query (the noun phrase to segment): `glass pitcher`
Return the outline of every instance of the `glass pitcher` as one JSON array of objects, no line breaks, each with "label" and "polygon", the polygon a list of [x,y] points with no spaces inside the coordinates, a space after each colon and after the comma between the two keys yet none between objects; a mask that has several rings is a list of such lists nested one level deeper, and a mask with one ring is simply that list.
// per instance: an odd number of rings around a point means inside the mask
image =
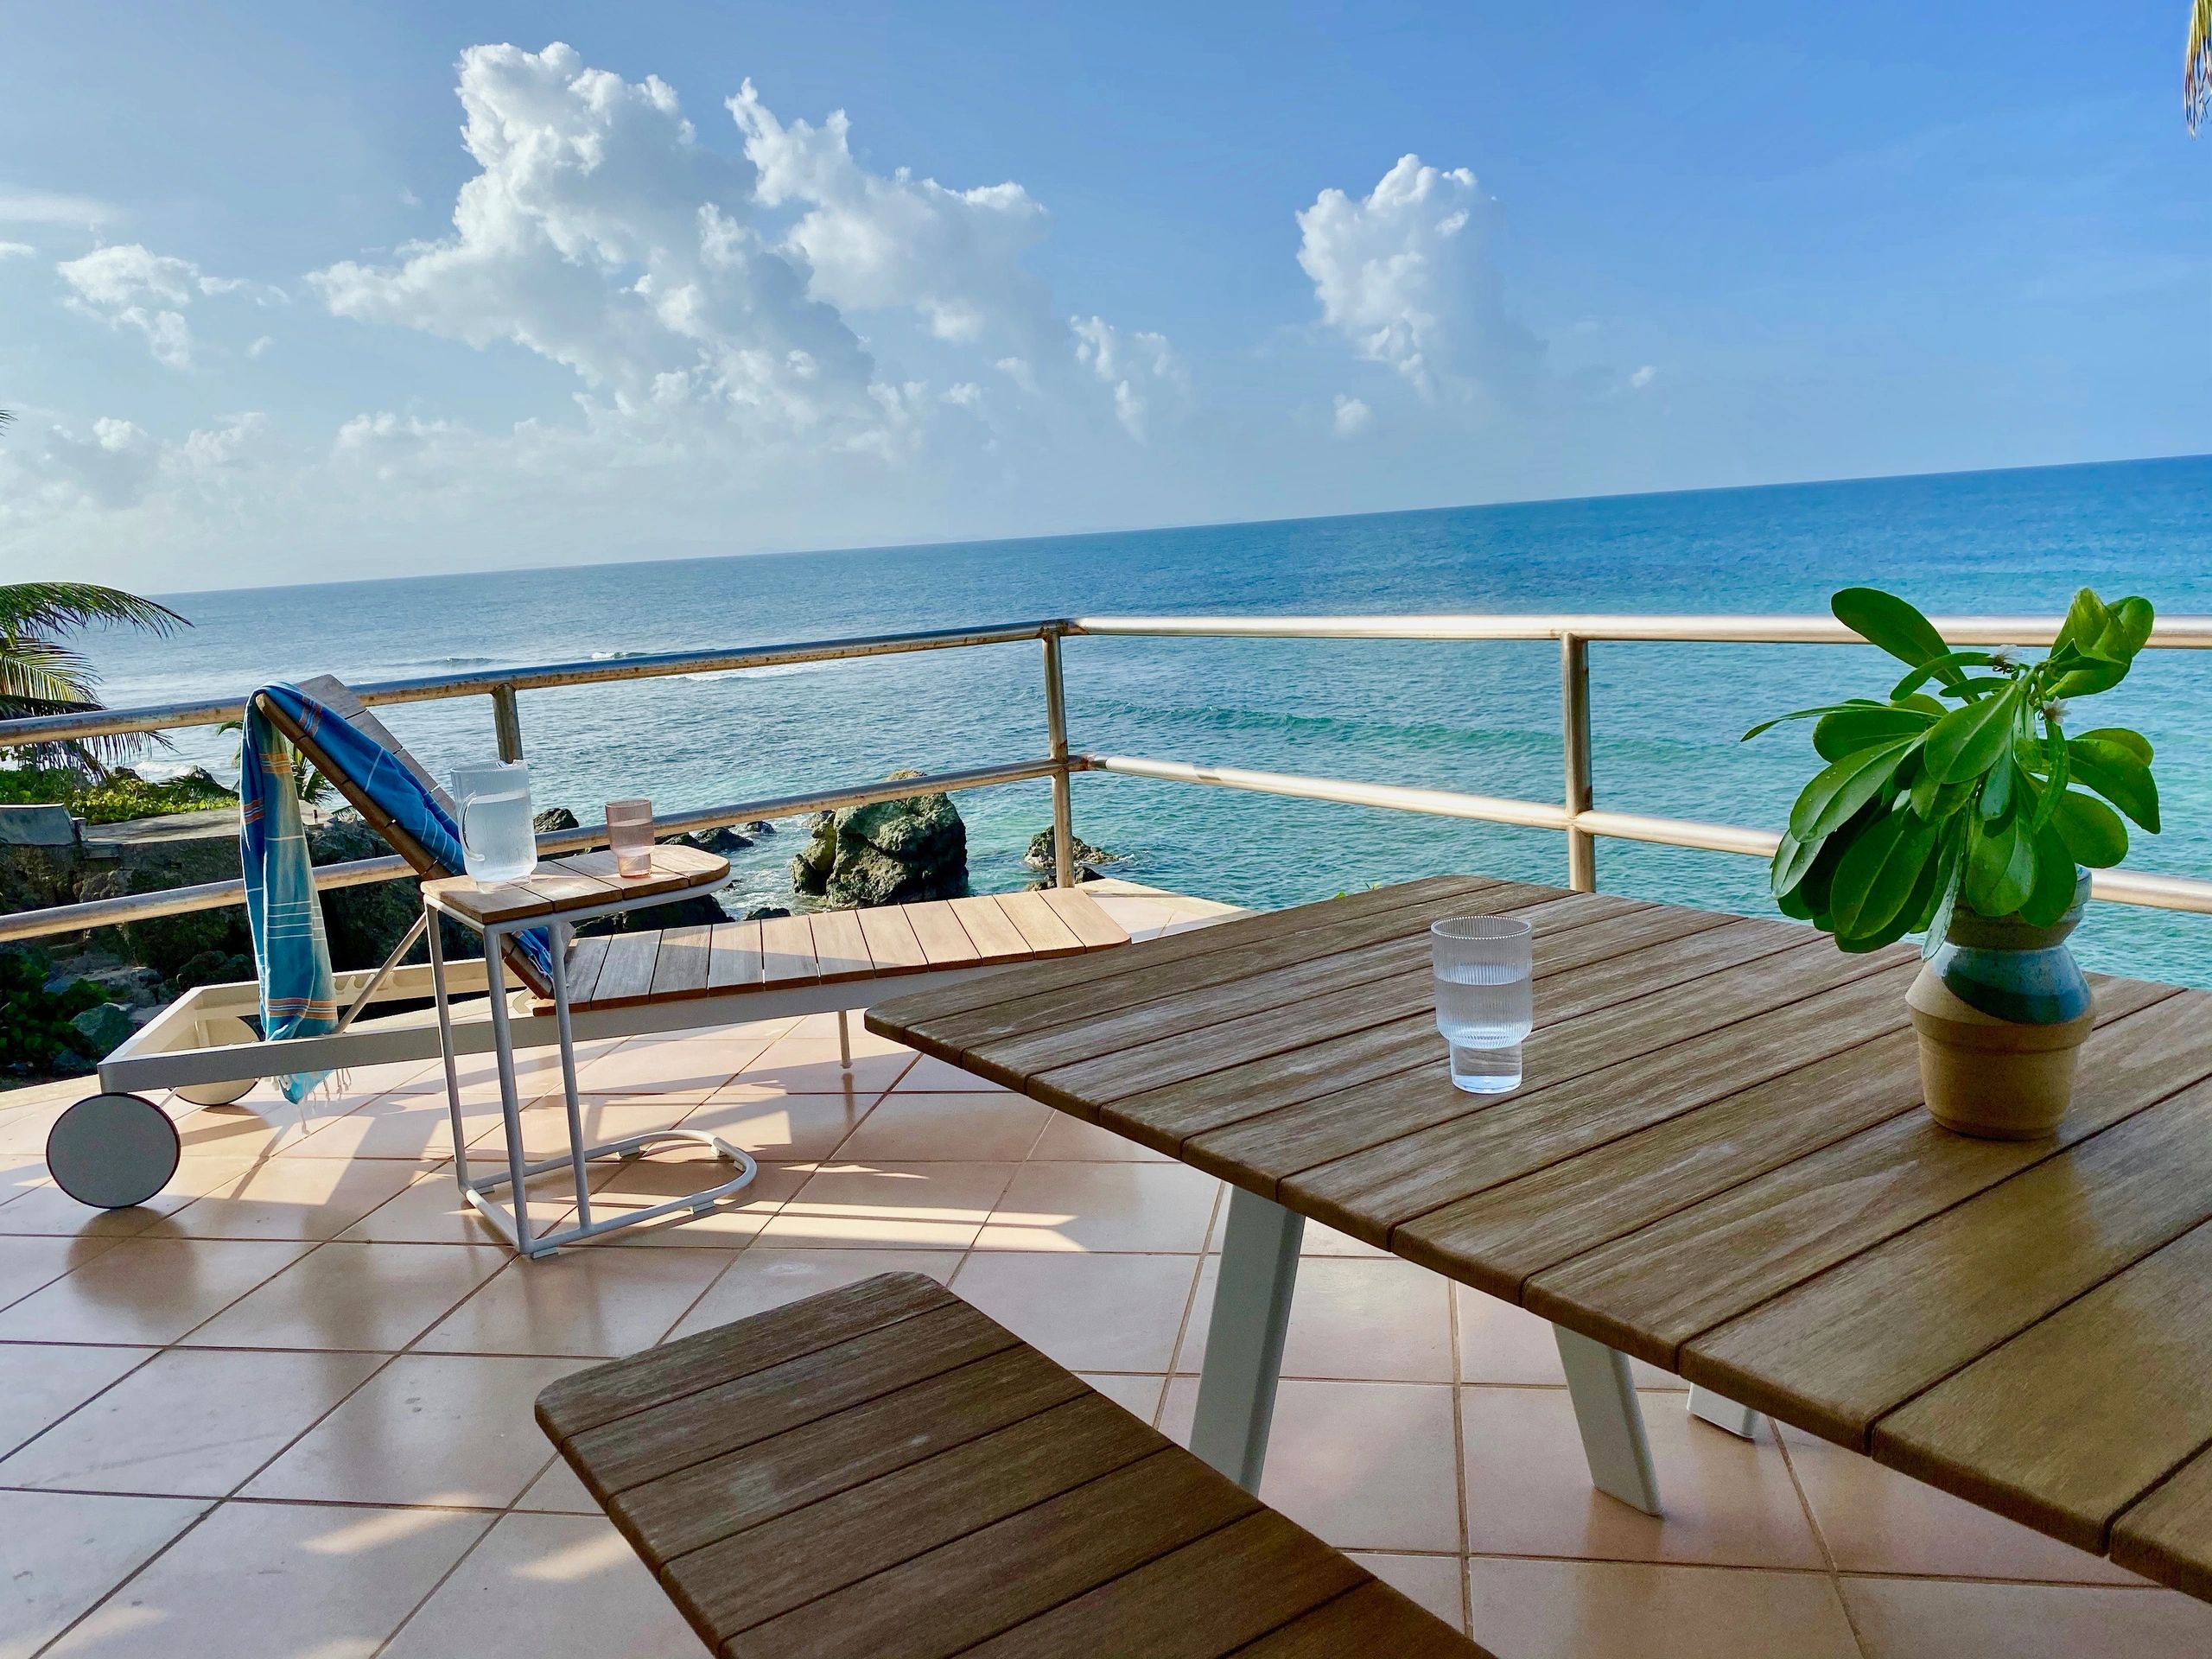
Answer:
[{"label": "glass pitcher", "polygon": [[452,781],[467,873],[481,887],[518,880],[532,873],[537,861],[528,764],[519,761],[467,766],[455,768]]}]

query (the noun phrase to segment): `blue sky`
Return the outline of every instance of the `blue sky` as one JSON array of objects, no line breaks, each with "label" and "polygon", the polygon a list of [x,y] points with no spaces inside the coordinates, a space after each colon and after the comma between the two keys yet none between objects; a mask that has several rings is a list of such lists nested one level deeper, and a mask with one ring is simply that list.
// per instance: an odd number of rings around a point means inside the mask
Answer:
[{"label": "blue sky", "polygon": [[806,5],[54,7],[15,12],[0,72],[0,402],[22,417],[0,446],[0,575],[88,574],[165,590],[362,574],[920,540],[2212,450],[2212,142],[2188,140],[2178,118],[2183,0],[2112,5],[1114,7]]}]

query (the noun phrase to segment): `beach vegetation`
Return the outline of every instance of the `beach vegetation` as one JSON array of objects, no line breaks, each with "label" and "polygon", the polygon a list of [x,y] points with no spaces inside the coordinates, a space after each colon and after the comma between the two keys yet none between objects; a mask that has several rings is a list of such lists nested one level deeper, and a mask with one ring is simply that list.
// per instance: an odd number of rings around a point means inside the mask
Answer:
[{"label": "beach vegetation", "polygon": [[[69,643],[69,636],[94,626],[124,626],[163,636],[189,623],[165,605],[115,588],[71,581],[0,583],[0,721],[84,712],[104,707],[97,693],[98,677],[87,658]],[[16,749],[17,760],[32,766],[67,768],[97,779],[143,748],[149,740],[133,734],[24,745]]]}]

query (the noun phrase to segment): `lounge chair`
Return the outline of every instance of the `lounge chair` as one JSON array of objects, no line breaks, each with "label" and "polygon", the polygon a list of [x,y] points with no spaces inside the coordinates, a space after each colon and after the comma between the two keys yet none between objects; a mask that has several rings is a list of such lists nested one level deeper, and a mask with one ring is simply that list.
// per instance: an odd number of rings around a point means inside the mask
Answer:
[{"label": "lounge chair", "polygon": [[[845,1016],[878,999],[877,980],[899,976],[901,990],[952,981],[1010,964],[1126,944],[1128,934],[1079,889],[1049,890],[634,932],[575,941],[566,964],[575,1039],[586,1041],[829,1012]],[[399,966],[421,937],[419,921],[378,969],[337,975],[340,1022],[330,1034],[264,1043],[249,1021],[259,1013],[257,982],[200,986],[180,998],[99,1064],[100,1090],[58,1119],[48,1141],[48,1168],[66,1192],[96,1207],[124,1207],[151,1198],[172,1175],[181,1147],[168,1114],[135,1090],[170,1089],[198,1105],[232,1103],[264,1077],[433,1058],[440,1053],[427,965]],[[272,700],[256,704],[423,880],[457,875],[409,835]],[[450,809],[431,776],[340,680],[321,676],[299,689],[378,745]],[[503,960],[528,989],[516,994],[510,1024],[516,1049],[551,1046],[559,1040],[547,984],[518,950]],[[488,1017],[455,1022],[455,1051],[477,1054],[493,1046]],[[449,963],[448,987],[458,996],[485,994],[482,961]],[[419,1005],[398,1015],[362,1020],[371,1003],[404,999]]]}]

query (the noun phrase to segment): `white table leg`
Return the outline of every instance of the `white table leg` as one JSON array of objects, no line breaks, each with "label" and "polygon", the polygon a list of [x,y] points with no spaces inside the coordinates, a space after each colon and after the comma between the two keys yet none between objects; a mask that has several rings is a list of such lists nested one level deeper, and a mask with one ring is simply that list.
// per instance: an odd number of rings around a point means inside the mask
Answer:
[{"label": "white table leg", "polygon": [[1250,1491],[1257,1491],[1262,1471],[1298,1263],[1304,1219],[1294,1212],[1241,1188],[1231,1187],[1223,1250],[1190,1447],[1202,1459]]},{"label": "white table leg", "polygon": [[1764,1433],[1764,1414],[1734,1402],[1701,1385],[1693,1384],[1689,1395],[1688,1409],[1694,1417],[1740,1438],[1755,1440]]},{"label": "white table leg", "polygon": [[1554,1330],[1593,1484],[1603,1492],[1649,1515],[1661,1514],[1658,1486],[1638,1401],[1626,1355],[1556,1324]]}]

